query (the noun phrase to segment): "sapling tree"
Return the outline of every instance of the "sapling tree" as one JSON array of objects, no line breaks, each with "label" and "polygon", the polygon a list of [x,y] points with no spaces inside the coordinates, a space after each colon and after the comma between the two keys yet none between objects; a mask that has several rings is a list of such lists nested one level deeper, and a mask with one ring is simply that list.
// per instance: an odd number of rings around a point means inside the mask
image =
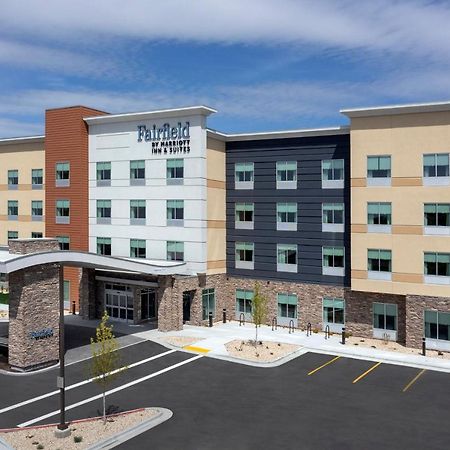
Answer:
[{"label": "sapling tree", "polygon": [[255,348],[258,341],[258,328],[261,324],[265,323],[268,313],[267,308],[268,310],[268,304],[267,299],[264,295],[260,293],[259,284],[255,282],[255,288],[254,295],[252,303],[252,317],[256,332],[255,335]]},{"label": "sapling tree", "polygon": [[93,381],[101,387],[103,396],[103,423],[106,424],[106,389],[117,377],[125,371],[127,367],[121,365],[121,360],[119,352],[119,345],[113,333],[113,326],[107,323],[109,318],[106,312],[105,312],[99,325],[96,330],[95,338],[91,338],[91,346],[92,358],[90,366],[90,370]]}]

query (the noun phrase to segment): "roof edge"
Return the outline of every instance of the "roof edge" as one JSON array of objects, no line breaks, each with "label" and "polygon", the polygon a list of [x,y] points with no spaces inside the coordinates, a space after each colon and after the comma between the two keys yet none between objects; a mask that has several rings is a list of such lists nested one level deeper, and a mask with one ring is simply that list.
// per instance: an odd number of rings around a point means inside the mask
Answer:
[{"label": "roof edge", "polygon": [[36,143],[40,143],[40,142],[44,143],[45,137],[45,135],[37,135],[35,136],[24,136],[18,137],[4,138],[0,138],[0,145],[15,144],[30,143],[28,142]]}]

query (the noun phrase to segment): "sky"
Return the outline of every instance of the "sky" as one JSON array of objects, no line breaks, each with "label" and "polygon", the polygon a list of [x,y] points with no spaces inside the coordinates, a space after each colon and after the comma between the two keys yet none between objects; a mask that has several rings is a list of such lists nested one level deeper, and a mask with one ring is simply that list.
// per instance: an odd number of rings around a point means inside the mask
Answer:
[{"label": "sky", "polygon": [[450,1],[409,0],[54,0],[2,0],[0,8],[0,137],[44,134],[45,109],[80,104],[113,113],[133,112],[204,104],[219,110],[207,120],[209,127],[228,133],[312,128],[345,125],[349,122],[338,110],[348,108],[450,100]]}]

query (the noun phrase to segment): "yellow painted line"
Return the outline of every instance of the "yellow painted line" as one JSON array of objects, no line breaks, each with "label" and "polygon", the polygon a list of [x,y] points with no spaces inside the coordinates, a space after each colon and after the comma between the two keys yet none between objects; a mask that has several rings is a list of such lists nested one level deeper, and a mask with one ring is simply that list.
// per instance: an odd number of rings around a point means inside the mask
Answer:
[{"label": "yellow painted line", "polygon": [[354,379],[352,383],[354,384],[361,380],[363,378],[367,375],[372,371],[378,367],[381,363],[382,362],[379,362],[375,364],[365,372],[359,376],[355,379]]},{"label": "yellow painted line", "polygon": [[307,375],[309,376],[313,374],[323,368],[332,363],[340,358],[340,356],[337,356],[326,363],[309,372]]},{"label": "yellow painted line", "polygon": [[402,391],[403,392],[405,392],[426,372],[426,369],[423,369],[406,385]]},{"label": "yellow painted line", "polygon": [[191,351],[199,353],[207,353],[211,350],[203,348],[194,346],[186,346],[182,348],[189,351]]}]

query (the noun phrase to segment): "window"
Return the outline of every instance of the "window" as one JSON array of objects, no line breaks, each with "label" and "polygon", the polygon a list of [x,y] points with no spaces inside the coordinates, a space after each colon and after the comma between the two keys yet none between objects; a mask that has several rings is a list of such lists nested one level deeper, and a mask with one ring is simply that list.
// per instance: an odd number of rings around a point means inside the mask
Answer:
[{"label": "window", "polygon": [[367,186],[387,186],[391,185],[391,156],[367,156]]},{"label": "window", "polygon": [[254,185],[254,163],[235,163],[235,189],[253,189]]},{"label": "window", "polygon": [[31,238],[35,239],[39,238],[43,238],[43,233],[41,232],[31,232]]},{"label": "window", "polygon": [[43,213],[43,201],[32,201],[31,204],[31,209],[32,221],[42,221]]},{"label": "window", "polygon": [[293,244],[292,245],[288,244],[277,244],[277,272],[297,272],[297,245]]},{"label": "window", "polygon": [[323,247],[322,250],[323,263],[322,268],[322,275],[340,276],[344,276],[344,247]]},{"label": "window", "polygon": [[96,172],[97,186],[110,186],[111,184],[111,162],[97,162],[96,165]]},{"label": "window", "polygon": [[145,160],[133,160],[135,161],[130,161],[130,185],[145,185]]},{"label": "window", "polygon": [[442,234],[446,235],[450,234],[450,204],[426,203],[428,204],[424,204],[424,224],[425,228],[424,233],[427,234]]},{"label": "window", "polygon": [[70,201],[68,200],[57,200],[56,203],[56,223],[59,224],[69,224],[70,222]]},{"label": "window", "polygon": [[277,230],[284,231],[297,231],[297,203],[277,203]]},{"label": "window", "polygon": [[168,241],[167,244],[167,260],[176,261],[184,261],[184,242],[174,241]]},{"label": "window", "polygon": [[141,239],[131,239],[130,242],[130,257],[135,258],[146,258],[146,241]]},{"label": "window", "polygon": [[322,189],[335,188],[344,188],[344,159],[333,159],[331,160],[322,160]]},{"label": "window", "polygon": [[111,238],[103,237],[97,237],[97,254],[102,255],[111,255]]},{"label": "window", "polygon": [[60,250],[70,250],[70,238],[67,236],[57,236],[59,243]]},{"label": "window", "polygon": [[17,190],[18,188],[18,170],[8,170],[8,189],[11,190]]},{"label": "window", "polygon": [[424,314],[425,330],[425,337],[429,339],[434,339],[439,340],[450,341],[450,312],[441,312],[437,311],[425,310]]},{"label": "window", "polygon": [[214,288],[211,288],[207,289],[203,289],[202,292],[202,319],[206,321],[209,317],[209,313],[211,312],[212,313],[212,317],[215,317],[215,290]]},{"label": "window", "polygon": [[254,229],[254,203],[235,203],[235,229]]},{"label": "window", "polygon": [[375,329],[388,330],[397,330],[397,304],[377,303],[373,303],[373,326]]},{"label": "window", "polygon": [[293,294],[283,293],[278,293],[277,296],[278,313],[277,314],[277,323],[280,325],[288,325],[292,319],[294,322],[294,326],[297,326],[297,295]]},{"label": "window", "polygon": [[184,200],[167,200],[167,226],[184,226]]},{"label": "window", "polygon": [[424,269],[425,283],[442,284],[450,284],[450,253],[424,252]]},{"label": "window", "polygon": [[368,277],[372,279],[391,280],[392,264],[392,254],[391,250],[377,249],[368,249]]},{"label": "window", "polygon": [[323,203],[322,206],[322,232],[344,232],[344,203]]},{"label": "window", "polygon": [[7,204],[8,212],[8,220],[18,220],[18,201],[14,200],[8,200]]},{"label": "window", "polygon": [[252,316],[252,303],[254,295],[253,290],[236,289],[236,319],[239,320],[241,314],[244,314],[245,320],[247,321],[251,320]]},{"label": "window", "polygon": [[368,232],[389,233],[391,232],[391,203],[383,203],[378,202],[374,203],[367,203],[368,225]]},{"label": "window", "polygon": [[130,200],[130,224],[139,225],[145,225],[146,221],[146,200]]},{"label": "window", "polygon": [[32,189],[42,189],[43,181],[43,169],[32,169],[31,173],[32,183]]},{"label": "window", "polygon": [[246,242],[235,242],[235,267],[242,269],[254,269],[254,244]]},{"label": "window", "polygon": [[64,280],[63,284],[64,294],[64,307],[65,309],[69,309],[70,307],[70,281],[68,280]]},{"label": "window", "polygon": [[68,162],[59,162],[61,163],[56,163],[56,186],[59,187],[65,187],[70,186],[70,163]]},{"label": "window", "polygon": [[437,154],[423,154],[423,185],[448,185],[450,180],[449,173],[449,153],[441,153]]},{"label": "window", "polygon": [[167,160],[167,184],[170,185],[179,184],[183,184],[184,172],[184,159],[173,159],[171,160]]},{"label": "window", "polygon": [[97,200],[96,207],[97,205],[97,223],[102,224],[107,224],[111,223],[111,200]]},{"label": "window", "polygon": [[8,235],[8,240],[11,239],[18,239],[18,231],[8,231],[7,237]]},{"label": "window", "polygon": [[343,299],[335,298],[323,298],[323,318],[324,326],[329,325],[330,327],[330,331],[335,332],[338,330],[342,329],[342,326],[337,327],[333,327],[333,325],[344,325],[345,321],[345,302]]},{"label": "window", "polygon": [[276,163],[276,185],[277,189],[297,189],[297,161],[280,161]]}]

